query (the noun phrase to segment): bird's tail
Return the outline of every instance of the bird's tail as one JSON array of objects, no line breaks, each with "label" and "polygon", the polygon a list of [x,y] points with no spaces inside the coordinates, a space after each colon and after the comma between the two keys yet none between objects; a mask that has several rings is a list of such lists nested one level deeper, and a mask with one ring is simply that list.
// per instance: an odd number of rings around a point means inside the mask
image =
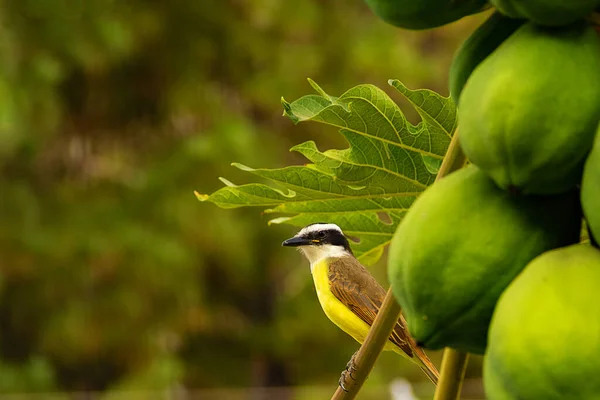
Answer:
[{"label": "bird's tail", "polygon": [[416,343],[411,337],[408,337],[408,341],[405,345],[410,348],[410,351],[404,350],[397,346],[390,347],[394,352],[407,358],[419,366],[432,383],[437,386],[439,378],[439,373],[437,368],[429,358],[423,349],[419,346]]},{"label": "bird's tail", "polygon": [[439,379],[439,373],[437,368],[431,361],[423,349],[415,345],[414,352],[414,357],[418,359],[418,363],[421,369],[425,374],[429,378],[433,384],[437,386]]},{"label": "bird's tail", "polygon": [[407,324],[403,316],[401,315],[398,321],[396,328],[392,333],[391,342],[394,335],[397,343],[401,344],[401,346],[396,345],[392,348],[395,352],[408,358],[419,366],[432,383],[437,386],[439,378],[439,373],[437,367],[432,362],[422,347],[418,345],[408,332]]}]

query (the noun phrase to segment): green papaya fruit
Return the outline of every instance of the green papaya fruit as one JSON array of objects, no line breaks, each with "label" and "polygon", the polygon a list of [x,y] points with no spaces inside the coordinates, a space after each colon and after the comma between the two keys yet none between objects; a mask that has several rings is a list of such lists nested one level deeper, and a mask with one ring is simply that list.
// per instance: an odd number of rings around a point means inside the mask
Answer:
[{"label": "green papaya fruit", "polygon": [[596,7],[600,6],[600,0],[489,0],[501,12],[508,16],[515,18],[525,18],[534,22],[540,25],[555,26],[566,25],[583,18],[590,14]]},{"label": "green papaya fruit", "polygon": [[455,54],[449,70],[449,84],[450,94],[457,104],[461,92],[467,80],[475,68],[505,40],[523,24],[526,20],[509,18],[498,12],[494,12],[486,21],[475,30],[471,36],[464,41]]},{"label": "green papaya fruit", "polygon": [[529,261],[545,251],[579,241],[581,214],[578,193],[574,191],[554,196],[516,196],[498,188],[490,178],[476,166],[471,165],[449,175],[426,189],[411,206],[394,235],[390,245],[388,261],[389,280],[394,294],[402,307],[410,333],[422,346],[432,349],[439,349],[447,346],[475,353],[483,353],[486,347],[488,326],[496,301],[504,289]]},{"label": "green papaya fruit", "polygon": [[483,10],[486,4],[486,0],[365,0],[366,4],[369,6],[373,13],[386,22],[392,25],[408,29],[417,30],[433,28],[453,22],[463,17]]},{"label": "green papaya fruit", "polygon": [[585,217],[592,236],[596,243],[600,243],[600,126],[599,126],[593,147],[586,161],[581,186],[581,200],[583,211]]},{"label": "green papaya fruit", "polygon": [[527,22],[504,42],[473,71],[462,92],[458,109],[461,147],[470,160],[488,173],[500,187],[523,193],[541,194],[558,193],[568,190],[580,182],[585,157],[592,145],[595,132],[600,116],[600,39],[594,30],[584,22],[565,28],[545,28]]},{"label": "green papaya fruit", "polygon": [[508,287],[498,301],[489,330],[489,342],[484,361],[484,384],[488,400],[577,400],[600,399],[600,380],[598,376],[600,365],[600,304],[597,299],[600,282],[600,251],[588,245],[579,244],[547,252],[534,259]]}]

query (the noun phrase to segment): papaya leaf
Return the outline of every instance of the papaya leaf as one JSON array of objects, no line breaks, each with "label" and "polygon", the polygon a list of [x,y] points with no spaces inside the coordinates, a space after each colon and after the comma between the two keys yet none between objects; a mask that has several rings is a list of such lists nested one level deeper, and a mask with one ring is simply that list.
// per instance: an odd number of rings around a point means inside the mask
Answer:
[{"label": "papaya leaf", "polygon": [[371,264],[379,259],[408,208],[420,193],[434,181],[457,123],[455,106],[450,98],[445,98],[430,90],[410,90],[397,80],[390,80],[389,84],[407,98],[422,119],[416,126],[408,122],[401,110],[382,90],[372,85],[359,85],[336,97],[327,94],[315,82],[308,80],[318,94],[304,96],[290,104],[282,98],[284,113],[295,124],[307,121],[318,122],[336,127],[350,145],[345,149],[334,149],[321,152],[312,140],[295,146],[291,150],[303,154],[312,164],[271,169],[257,169],[235,163],[231,165],[265,179],[269,184],[254,183],[238,186],[221,177],[224,187],[209,195],[196,194],[199,200],[211,202],[222,208],[249,206],[266,207],[265,213],[284,214],[273,219],[269,223],[285,223],[300,227],[316,222],[329,222],[338,224],[348,236],[358,238],[358,242],[351,244],[355,254],[364,264]]}]

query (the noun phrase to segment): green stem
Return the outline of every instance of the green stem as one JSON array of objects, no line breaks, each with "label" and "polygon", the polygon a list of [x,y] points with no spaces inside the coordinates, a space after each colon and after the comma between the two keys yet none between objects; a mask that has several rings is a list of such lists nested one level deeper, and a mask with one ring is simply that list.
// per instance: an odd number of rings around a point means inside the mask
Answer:
[{"label": "green stem", "polygon": [[455,400],[459,399],[460,394],[468,360],[468,353],[461,352],[450,348],[446,348],[443,356],[440,380],[436,389],[434,400]]},{"label": "green stem", "polygon": [[[394,297],[390,289],[389,289],[382,305],[364,342],[355,356],[354,363],[356,369],[353,374],[354,381],[347,382],[346,386],[347,392],[338,387],[331,400],[350,400],[355,398],[367,378],[390,335],[401,313],[401,309]],[[453,136],[437,176],[436,181],[447,175],[455,170],[460,169],[465,163],[466,159],[458,143],[458,130],[456,130]],[[462,377],[458,380],[462,381]]]},{"label": "green stem", "polygon": [[[434,400],[454,400],[459,399],[460,393],[468,359],[468,353],[464,353],[447,347],[444,352],[442,363],[440,380],[436,389]],[[461,168],[466,163],[466,158],[459,145],[458,140],[458,129],[454,135],[449,147],[447,154],[443,161],[438,175],[436,179],[437,180],[450,173]]]},{"label": "green stem", "polygon": [[436,182],[452,172],[457,170],[463,167],[466,161],[466,157],[462,151],[459,144],[458,133],[458,128],[454,134],[452,139],[450,143],[446,154],[441,164],[440,169],[436,178]]}]

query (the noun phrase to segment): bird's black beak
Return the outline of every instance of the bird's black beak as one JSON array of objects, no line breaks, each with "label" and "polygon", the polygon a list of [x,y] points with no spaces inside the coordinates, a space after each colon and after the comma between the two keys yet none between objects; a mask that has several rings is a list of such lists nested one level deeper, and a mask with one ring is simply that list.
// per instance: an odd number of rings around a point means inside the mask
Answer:
[{"label": "bird's black beak", "polygon": [[313,243],[308,239],[300,237],[292,237],[292,238],[285,240],[282,244],[282,246],[295,247],[307,245],[309,245]]}]

